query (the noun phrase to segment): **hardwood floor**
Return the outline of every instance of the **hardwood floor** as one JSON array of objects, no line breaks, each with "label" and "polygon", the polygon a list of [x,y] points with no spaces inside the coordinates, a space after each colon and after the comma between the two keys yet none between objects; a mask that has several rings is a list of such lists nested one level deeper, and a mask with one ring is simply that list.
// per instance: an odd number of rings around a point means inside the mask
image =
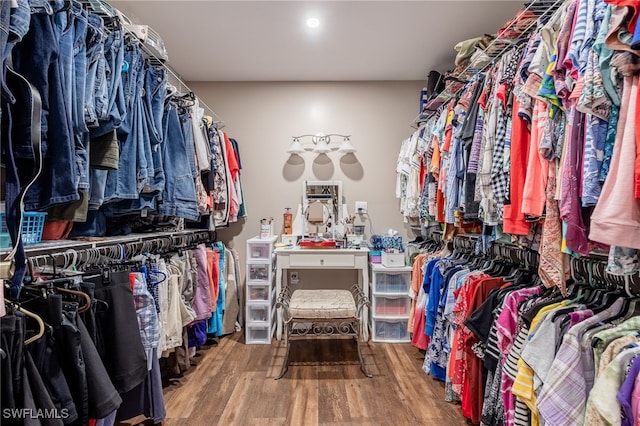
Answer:
[{"label": "hardwood floor", "polygon": [[427,425],[465,425],[459,406],[444,402],[444,385],[425,375],[421,370],[423,355],[409,344],[386,344],[370,342],[362,345],[365,362],[374,378],[366,378],[359,369],[355,342],[351,340],[325,339],[292,342],[289,371],[278,381],[272,379],[279,373],[285,352],[284,343],[274,340],[271,345],[245,345],[242,332],[221,339],[218,345],[202,349],[196,365],[181,378],[172,382],[164,391],[167,417],[163,425],[226,425]]}]

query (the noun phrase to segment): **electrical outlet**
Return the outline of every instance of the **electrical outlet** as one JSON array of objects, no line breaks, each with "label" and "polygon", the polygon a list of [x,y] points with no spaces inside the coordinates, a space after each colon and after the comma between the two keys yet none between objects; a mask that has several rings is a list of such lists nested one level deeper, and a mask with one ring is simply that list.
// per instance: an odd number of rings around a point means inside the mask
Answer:
[{"label": "electrical outlet", "polygon": [[298,284],[299,282],[299,276],[297,271],[290,271],[289,278],[290,284]]},{"label": "electrical outlet", "polygon": [[364,214],[368,212],[368,205],[367,201],[356,201],[355,204],[355,212],[358,214]]}]

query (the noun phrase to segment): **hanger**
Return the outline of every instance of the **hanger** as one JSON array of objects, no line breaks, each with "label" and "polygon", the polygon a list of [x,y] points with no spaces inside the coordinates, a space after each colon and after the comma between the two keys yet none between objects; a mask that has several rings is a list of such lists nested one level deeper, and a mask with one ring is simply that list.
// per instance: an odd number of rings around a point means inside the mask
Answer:
[{"label": "hanger", "polygon": [[580,301],[584,298],[584,294],[582,292],[581,283],[576,282],[572,274],[571,278],[569,278],[565,284],[569,284],[566,287],[566,296],[571,299],[572,298],[580,297]]},{"label": "hanger", "polygon": [[589,282],[592,289],[584,303],[588,306],[595,312],[599,312],[604,310],[614,302],[620,295],[616,288],[611,288],[605,276],[605,272],[606,264],[602,261],[600,261],[589,258],[587,263],[588,269]]},{"label": "hanger", "polygon": [[479,269],[481,265],[486,259],[486,258],[482,253],[481,255],[475,256],[474,256],[468,264],[469,269]]},{"label": "hanger", "polygon": [[34,319],[37,323],[39,327],[39,330],[37,334],[24,341],[25,346],[30,344],[37,340],[43,336],[45,331],[45,325],[41,317],[19,306],[18,305],[18,310],[22,312],[25,315]]},{"label": "hanger", "polygon": [[81,313],[85,312],[90,309],[91,305],[91,299],[88,294],[84,292],[76,290],[65,288],[55,288],[55,292],[60,292],[66,294],[73,295],[84,299],[85,304],[78,308],[77,313]]},{"label": "hanger", "polygon": [[45,326],[44,322],[41,317],[34,313],[26,309],[19,304],[8,300],[4,302],[10,305],[14,309],[21,312],[26,316],[31,318],[35,320],[38,325],[39,329],[35,335],[24,341],[25,346],[30,344],[37,340],[43,336],[45,332]]},{"label": "hanger", "polygon": [[[75,281],[67,277],[62,278],[58,278],[36,282],[23,286],[23,290],[44,298],[48,297],[46,292],[51,291],[65,294],[81,298],[85,303],[76,311],[79,313],[85,312],[90,309],[92,303],[89,295],[84,292],[67,288],[66,285],[75,283]],[[62,287],[56,286],[56,284],[61,284],[66,287]]]},{"label": "hanger", "polygon": [[570,260],[570,268],[571,278],[573,279],[575,290],[577,290],[576,296],[583,296],[583,303],[588,305],[588,301],[594,297],[594,287],[588,271],[587,260],[582,257],[572,257]]}]

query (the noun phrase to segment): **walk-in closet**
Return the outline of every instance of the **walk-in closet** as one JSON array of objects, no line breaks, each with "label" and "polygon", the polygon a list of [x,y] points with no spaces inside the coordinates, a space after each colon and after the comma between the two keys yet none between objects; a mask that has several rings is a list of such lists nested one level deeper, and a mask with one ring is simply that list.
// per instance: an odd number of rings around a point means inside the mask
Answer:
[{"label": "walk-in closet", "polygon": [[623,0],[211,1],[203,0],[0,0],[0,359],[0,424],[21,426],[246,425],[337,425],[640,426],[640,131],[640,48],[639,1]]}]

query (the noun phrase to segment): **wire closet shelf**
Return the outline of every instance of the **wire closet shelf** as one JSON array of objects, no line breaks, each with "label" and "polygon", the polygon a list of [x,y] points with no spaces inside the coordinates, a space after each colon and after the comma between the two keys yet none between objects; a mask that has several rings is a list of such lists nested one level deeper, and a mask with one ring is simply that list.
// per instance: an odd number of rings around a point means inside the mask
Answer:
[{"label": "wire closet shelf", "polygon": [[[464,83],[450,91],[445,89],[428,101],[425,107],[410,125],[414,128],[418,128],[427,122],[440,110],[461,91],[466,87],[469,81],[492,66],[516,45],[527,40],[540,24],[545,22],[553,16],[567,0],[533,0],[511,20],[510,25],[506,27],[481,51],[480,58],[470,62],[461,72],[444,77],[454,79]],[[536,19],[532,19],[524,28],[518,30],[518,36],[513,38],[501,38],[500,34],[508,34],[520,20],[530,13],[536,15]]]},{"label": "wire closet shelf", "polygon": [[[186,83],[179,73],[168,63],[168,59],[160,57],[158,54],[148,47],[137,33],[130,28],[134,25],[132,20],[119,10],[115,8],[107,2],[103,0],[81,0],[80,2],[84,8],[101,17],[118,18],[126,23],[122,27],[125,33],[139,42],[144,54],[150,61],[153,65],[161,66],[168,72],[171,82],[174,86],[178,86],[179,92],[196,94]],[[199,104],[202,107],[210,114],[213,120],[213,124],[219,129],[223,128],[225,124],[221,117],[209,106],[200,98],[196,96]],[[155,35],[158,39],[160,35]],[[155,33],[154,31],[149,31]]]}]

